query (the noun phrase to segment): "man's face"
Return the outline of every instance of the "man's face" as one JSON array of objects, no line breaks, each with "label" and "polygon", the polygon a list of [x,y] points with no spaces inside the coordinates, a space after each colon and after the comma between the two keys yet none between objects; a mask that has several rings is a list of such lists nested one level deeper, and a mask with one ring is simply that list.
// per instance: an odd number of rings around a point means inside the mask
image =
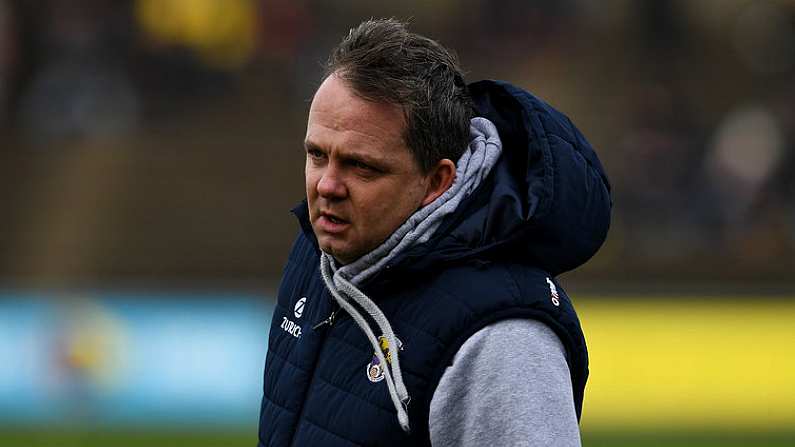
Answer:
[{"label": "man's face", "polygon": [[310,108],[305,142],[306,156],[305,178],[310,220],[321,249],[342,263],[349,263],[378,246],[414,212],[420,207],[429,194],[429,178],[423,174],[402,137],[405,122],[402,110],[396,105],[371,102],[357,97],[343,81],[333,75],[325,80],[316,92]]}]

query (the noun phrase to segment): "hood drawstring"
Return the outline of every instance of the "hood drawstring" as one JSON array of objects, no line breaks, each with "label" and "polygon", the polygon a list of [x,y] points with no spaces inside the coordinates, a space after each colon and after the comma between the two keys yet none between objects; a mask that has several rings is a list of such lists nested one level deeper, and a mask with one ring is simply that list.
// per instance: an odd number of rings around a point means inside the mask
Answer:
[{"label": "hood drawstring", "polygon": [[[372,346],[381,365],[387,385],[401,427],[407,434],[410,430],[408,414],[409,395],[403,380],[399,357],[400,346],[387,318],[374,302],[357,287],[384,267],[399,254],[408,248],[428,241],[445,217],[454,211],[462,200],[472,192],[485,179],[501,154],[502,145],[495,125],[483,117],[472,118],[470,129],[473,138],[469,147],[456,163],[456,176],[450,188],[432,202],[414,213],[380,246],[351,263],[338,268],[332,256],[324,252],[321,255],[320,271],[325,285],[338,304],[349,314],[364,333]],[[387,362],[378,340],[369,323],[357,306],[374,320],[379,330],[387,340],[391,355],[391,361]]]},{"label": "hood drawstring", "polygon": [[[360,328],[364,331],[367,338],[370,342],[382,366],[391,399],[397,411],[398,420],[402,429],[406,432],[410,431],[407,408],[410,401],[410,397],[403,381],[399,358],[399,346],[391,326],[382,311],[361,291],[343,277],[340,271],[334,272],[333,261],[328,254],[323,253],[321,257],[321,273],[325,284],[332,295],[339,305],[348,312]],[[376,323],[379,329],[383,333],[389,344],[391,353],[391,362],[387,362],[378,340],[365,318],[350,301],[354,302],[368,313]]]}]

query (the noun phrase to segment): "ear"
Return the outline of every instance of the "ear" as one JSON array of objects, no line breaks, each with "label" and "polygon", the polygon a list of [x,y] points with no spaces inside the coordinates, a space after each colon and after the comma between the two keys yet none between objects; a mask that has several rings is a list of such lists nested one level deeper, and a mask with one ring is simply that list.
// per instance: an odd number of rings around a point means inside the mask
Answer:
[{"label": "ear", "polygon": [[422,202],[422,206],[428,205],[445,192],[452,184],[455,178],[456,170],[455,163],[449,159],[441,159],[427,176],[428,182],[426,194]]}]

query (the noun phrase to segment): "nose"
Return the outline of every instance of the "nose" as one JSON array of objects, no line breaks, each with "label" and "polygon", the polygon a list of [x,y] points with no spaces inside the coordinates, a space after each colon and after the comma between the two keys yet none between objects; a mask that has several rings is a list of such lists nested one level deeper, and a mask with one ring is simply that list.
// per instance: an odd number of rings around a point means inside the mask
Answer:
[{"label": "nose", "polygon": [[326,167],[317,184],[317,191],[320,196],[327,199],[341,199],[347,197],[347,189],[339,171],[330,163]]}]

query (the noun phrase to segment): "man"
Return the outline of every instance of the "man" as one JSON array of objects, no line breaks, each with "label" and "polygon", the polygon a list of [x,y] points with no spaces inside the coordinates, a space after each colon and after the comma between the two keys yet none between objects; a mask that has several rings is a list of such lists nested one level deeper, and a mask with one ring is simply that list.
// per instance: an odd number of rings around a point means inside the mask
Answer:
[{"label": "man", "polygon": [[407,31],[404,25],[394,20],[369,20],[356,27],[332,52],[324,79],[311,102],[306,132],[306,201],[294,210],[302,228],[285,268],[269,338],[259,436],[260,446],[353,446],[388,445],[479,446],[489,444],[579,446],[578,422],[588,370],[585,342],[572,304],[553,276],[581,265],[595,253],[607,234],[611,204],[607,179],[593,150],[567,118],[528,93],[504,83],[489,81],[466,85],[454,57],[438,43]]}]

